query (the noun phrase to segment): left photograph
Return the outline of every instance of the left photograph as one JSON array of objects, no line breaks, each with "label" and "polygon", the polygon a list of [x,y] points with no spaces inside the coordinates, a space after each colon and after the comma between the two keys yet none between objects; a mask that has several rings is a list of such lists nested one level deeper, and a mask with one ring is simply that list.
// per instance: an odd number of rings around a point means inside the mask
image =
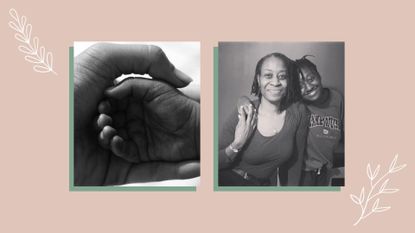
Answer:
[{"label": "left photograph", "polygon": [[122,187],[196,187],[200,181],[200,42],[91,42],[75,42],[73,49],[73,64],[71,92],[72,123],[71,132],[70,184],[72,188],[89,186]]}]

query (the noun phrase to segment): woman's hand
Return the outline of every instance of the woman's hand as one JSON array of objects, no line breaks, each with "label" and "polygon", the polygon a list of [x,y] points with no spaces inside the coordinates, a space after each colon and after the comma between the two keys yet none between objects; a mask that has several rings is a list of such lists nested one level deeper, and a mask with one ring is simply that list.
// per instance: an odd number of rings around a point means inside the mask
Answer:
[{"label": "woman's hand", "polygon": [[[91,186],[123,184],[127,183],[156,181],[170,179],[182,179],[194,177],[199,175],[200,162],[196,154],[192,154],[195,160],[185,160],[174,162],[168,162],[162,161],[150,163],[131,163],[118,156],[114,156],[110,150],[103,149],[99,144],[93,124],[94,118],[97,114],[97,106],[105,96],[105,90],[113,85],[113,80],[123,74],[143,74],[147,73],[156,80],[162,80],[177,89],[186,86],[192,81],[189,77],[173,66],[160,48],[151,45],[105,44],[100,43],[90,47],[74,59],[74,186]],[[198,131],[193,128],[194,138],[198,137]],[[147,90],[154,91],[150,85]],[[178,97],[171,100],[178,100]]]},{"label": "woman's hand", "polygon": [[244,146],[247,141],[251,136],[255,129],[257,124],[257,114],[256,110],[250,102],[249,104],[241,105],[238,109],[238,116],[239,120],[235,130],[235,135],[234,140],[231,145],[233,149],[240,149]]},{"label": "woman's hand", "polygon": [[118,85],[107,90],[106,95],[108,99],[101,102],[99,108],[100,115],[97,122],[97,126],[101,129],[99,139],[101,146],[110,149],[113,154],[133,163],[140,163],[160,161],[171,162],[178,162],[186,160],[199,160],[199,103],[189,98],[170,85],[161,81],[137,78],[131,78],[124,81]]}]

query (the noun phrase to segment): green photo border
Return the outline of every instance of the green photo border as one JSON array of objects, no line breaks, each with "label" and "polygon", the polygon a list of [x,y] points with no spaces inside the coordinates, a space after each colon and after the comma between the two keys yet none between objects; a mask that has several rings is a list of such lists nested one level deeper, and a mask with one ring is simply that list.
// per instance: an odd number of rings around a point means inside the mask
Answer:
[{"label": "green photo border", "polygon": [[326,186],[322,187],[312,186],[283,186],[275,187],[277,186],[269,187],[271,186],[264,187],[260,186],[250,187],[241,186],[223,187],[218,186],[218,164],[219,142],[218,136],[219,132],[218,118],[219,114],[218,109],[219,101],[218,97],[219,73],[219,61],[218,57],[219,55],[219,51],[218,47],[213,47],[214,59],[214,169],[214,191],[341,191],[341,186]]},{"label": "green photo border", "polygon": [[69,46],[69,191],[196,191],[197,187],[185,186],[176,186],[178,187],[170,186],[141,186],[137,187],[121,186],[75,186],[74,183],[74,131],[73,133],[74,125],[74,68],[74,48]]}]

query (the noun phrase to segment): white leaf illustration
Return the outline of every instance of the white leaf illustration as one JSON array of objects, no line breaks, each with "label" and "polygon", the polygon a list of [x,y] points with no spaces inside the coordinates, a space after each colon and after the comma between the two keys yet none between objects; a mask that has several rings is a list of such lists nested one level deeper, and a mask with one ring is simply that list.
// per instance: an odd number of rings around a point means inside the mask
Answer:
[{"label": "white leaf illustration", "polygon": [[51,71],[49,68],[50,67],[46,67],[41,65],[36,65],[32,68],[37,72],[42,73],[47,73]]},{"label": "white leaf illustration", "polygon": [[38,57],[35,57],[33,56],[28,55],[24,57],[25,60],[31,63],[38,64],[42,63],[41,59],[40,61]]},{"label": "white leaf illustration", "polygon": [[350,196],[352,200],[355,204],[360,205],[361,203],[360,199],[356,196],[352,194],[350,194]]},{"label": "white leaf illustration", "polygon": [[364,200],[365,196],[365,194],[364,187],[362,187],[359,198],[361,204]]},{"label": "white leaf illustration", "polygon": [[47,53],[46,64],[50,67],[52,67],[53,63],[53,56],[51,52],[49,52]]},{"label": "white leaf illustration", "polygon": [[13,8],[9,10],[10,17],[15,21],[10,21],[7,25],[16,32],[14,36],[16,40],[17,40],[23,44],[18,46],[18,50],[26,55],[24,57],[25,60],[33,64],[33,70],[37,72],[44,73],[50,72],[56,75],[58,74],[53,70],[53,56],[51,52],[47,52],[44,46],[39,46],[39,37],[32,37],[32,24],[27,23],[27,18],[24,16],[19,16],[16,10]]},{"label": "white leaf illustration", "polygon": [[[399,166],[395,165],[397,164],[398,155],[397,153],[391,162],[387,171],[381,176],[379,175],[380,171],[380,165],[378,165],[373,172],[369,162],[366,169],[366,173],[370,180],[370,184],[369,188],[365,194],[364,186],[362,187],[359,198],[351,193],[350,197],[354,203],[360,205],[361,212],[359,218],[355,221],[354,226],[358,225],[360,222],[373,213],[379,213],[384,212],[390,209],[390,206],[383,207],[379,207],[380,198],[378,198],[374,201],[370,201],[381,194],[390,194],[395,193],[400,190],[396,188],[386,188],[390,180],[389,176],[393,173],[397,172],[401,170],[407,166],[407,164],[403,164]],[[379,176],[381,177],[376,180],[375,179]]]},{"label": "white leaf illustration", "polygon": [[377,166],[373,174],[373,179],[375,179],[376,178],[378,174],[380,169],[380,165],[377,165]]},{"label": "white leaf illustration", "polygon": [[399,191],[399,189],[385,189],[381,192],[387,194],[395,193]]},{"label": "white leaf illustration", "polygon": [[19,22],[19,18],[18,14],[15,9],[14,10],[13,8],[9,10],[9,13],[12,18],[17,22]]},{"label": "white leaf illustration", "polygon": [[398,158],[398,154],[396,154],[389,167],[389,172],[393,172],[392,171],[394,168],[396,164]]},{"label": "white leaf illustration", "polygon": [[32,30],[32,26],[31,24],[27,24],[26,27],[25,31],[26,41],[28,41],[30,43],[31,36]]},{"label": "white leaf illustration", "polygon": [[41,46],[43,47],[40,47],[39,54],[40,57],[43,62],[45,59],[45,47]]},{"label": "white leaf illustration", "polygon": [[386,187],[387,183],[388,185],[389,179],[388,179],[384,181],[379,189],[379,192],[382,193]]},{"label": "white leaf illustration", "polygon": [[29,54],[29,55],[33,54],[33,51],[29,48],[27,46],[21,45],[19,47],[18,45],[18,50],[22,52],[22,53]]},{"label": "white leaf illustration", "polygon": [[36,51],[38,51],[39,43],[39,38],[38,37],[34,37],[33,40],[33,47],[34,51],[38,52]]},{"label": "white leaf illustration", "polygon": [[26,24],[27,18],[24,16],[22,16],[21,19],[20,24],[21,22],[21,28],[24,28]]},{"label": "white leaf illustration", "polygon": [[407,164],[402,164],[404,165],[401,165],[397,167],[396,167],[390,172],[393,173],[397,172],[401,170],[407,166]]},{"label": "white leaf illustration", "polygon": [[21,32],[21,29],[13,22],[11,21],[8,23],[9,27],[10,27],[14,30],[18,32]]},{"label": "white leaf illustration", "polygon": [[390,209],[392,207],[377,207],[377,208],[373,210],[373,211],[378,213],[386,211]]},{"label": "white leaf illustration", "polygon": [[370,180],[373,180],[373,175],[371,169],[370,163],[368,163],[367,168],[367,175]]},{"label": "white leaf illustration", "polygon": [[378,198],[374,203],[372,207],[372,211],[376,211],[374,210],[377,209],[379,204],[380,199]]},{"label": "white leaf illustration", "polygon": [[21,42],[24,43],[26,43],[26,41],[24,37],[25,36],[23,36],[20,34],[15,34],[15,39],[16,39]]}]

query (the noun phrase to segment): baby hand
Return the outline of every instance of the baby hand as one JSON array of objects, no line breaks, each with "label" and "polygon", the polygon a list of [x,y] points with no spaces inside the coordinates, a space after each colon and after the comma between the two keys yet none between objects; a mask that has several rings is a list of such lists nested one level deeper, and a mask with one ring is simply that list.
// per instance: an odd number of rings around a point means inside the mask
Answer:
[{"label": "baby hand", "polygon": [[107,98],[99,103],[98,108],[99,115],[96,121],[96,124],[99,130],[98,141],[102,147],[111,150],[113,154],[131,162],[137,163],[153,161],[167,161],[174,162],[192,159],[199,158],[200,154],[199,149],[200,128],[199,123],[199,104],[187,97],[171,86],[163,82],[146,79],[135,78],[124,81],[120,84],[106,91]]}]

